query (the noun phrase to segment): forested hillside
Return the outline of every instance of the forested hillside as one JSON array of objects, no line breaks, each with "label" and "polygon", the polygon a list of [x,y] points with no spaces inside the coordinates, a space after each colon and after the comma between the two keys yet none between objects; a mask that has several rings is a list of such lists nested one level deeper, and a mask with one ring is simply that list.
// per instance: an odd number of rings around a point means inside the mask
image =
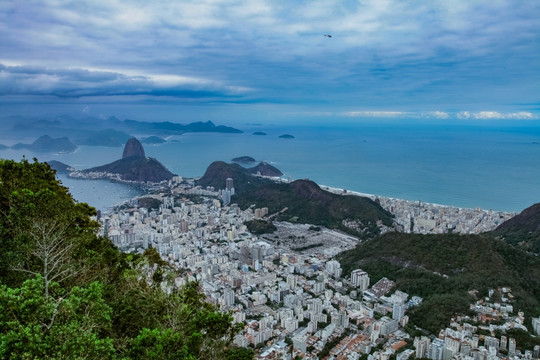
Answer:
[{"label": "forested hillside", "polygon": [[425,299],[421,305],[411,310],[409,314],[413,323],[435,333],[447,325],[454,314],[466,314],[473,299],[469,297],[469,290],[478,290],[478,297],[486,296],[488,289],[500,287],[510,287],[515,297],[515,311],[525,311],[528,316],[538,316],[540,312],[540,259],[510,245],[486,235],[459,235],[455,234],[427,235],[396,233],[389,233],[358,245],[355,249],[340,254],[338,258],[344,269],[344,274],[350,273],[353,269],[360,268],[368,272],[373,283],[384,276],[396,282],[396,288],[411,294],[420,296]]},{"label": "forested hillside", "polygon": [[96,211],[87,205],[75,202],[65,187],[57,182],[54,171],[48,165],[39,162],[0,160],[0,359],[252,359],[252,350],[231,347],[231,341],[239,326],[233,326],[231,316],[220,312],[206,301],[196,282],[189,282],[180,289],[168,295],[160,289],[162,281],[175,278],[177,274],[151,249],[143,256],[133,256],[119,252],[108,239],[96,236],[98,224],[90,218]]},{"label": "forested hillside", "polygon": [[216,189],[224,188],[226,178],[234,178],[235,193],[231,201],[238,204],[243,210],[254,204],[257,207],[267,207],[270,214],[279,213],[276,220],[320,225],[341,230],[362,238],[370,238],[380,233],[381,225],[393,227],[393,216],[374,201],[366,197],[338,195],[321,189],[315,182],[307,180],[297,180],[290,183],[276,183],[267,179],[253,176],[245,169],[237,164],[227,164],[223,162],[214,162],[207,169],[204,175],[196,184],[203,186],[212,186]]}]

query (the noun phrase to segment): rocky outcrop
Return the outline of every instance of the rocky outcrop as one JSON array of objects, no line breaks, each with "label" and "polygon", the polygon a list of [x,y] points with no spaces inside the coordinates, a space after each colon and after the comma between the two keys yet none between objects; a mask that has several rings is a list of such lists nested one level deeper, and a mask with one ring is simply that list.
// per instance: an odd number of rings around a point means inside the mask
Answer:
[{"label": "rocky outcrop", "polygon": [[145,158],[145,152],[143,147],[141,143],[137,139],[133,137],[128,140],[125,145],[122,158],[125,159],[131,157],[141,158]]},{"label": "rocky outcrop", "polygon": [[127,142],[124,148],[122,159],[113,162],[105,165],[81,171],[89,176],[91,173],[94,178],[97,176],[105,178],[118,178],[123,181],[144,182],[159,182],[171,179],[175,175],[157,160],[153,158],[146,158],[142,144],[135,138],[131,138]]}]

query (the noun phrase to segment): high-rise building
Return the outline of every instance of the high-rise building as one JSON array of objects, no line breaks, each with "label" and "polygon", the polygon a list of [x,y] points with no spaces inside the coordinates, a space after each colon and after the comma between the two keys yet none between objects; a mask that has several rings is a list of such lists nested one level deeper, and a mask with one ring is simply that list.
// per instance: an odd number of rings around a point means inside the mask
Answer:
[{"label": "high-rise building", "polygon": [[533,350],[533,354],[532,355],[533,359],[538,359],[540,356],[540,345],[535,345]]},{"label": "high-rise building", "polygon": [[326,263],[326,272],[331,276],[335,276],[333,277],[338,278],[341,276],[342,270],[339,262],[335,260],[331,260]]},{"label": "high-rise building", "polygon": [[516,342],[514,338],[509,338],[508,343],[508,355],[510,356],[514,356],[516,353]]},{"label": "high-rise building", "polygon": [[488,350],[492,348],[498,350],[499,346],[499,339],[494,337],[489,336],[485,336],[484,345]]},{"label": "high-rise building", "polygon": [[507,348],[507,337],[503,335],[504,336],[501,336],[499,347],[500,350],[506,350]]},{"label": "high-rise building", "polygon": [[405,313],[405,305],[401,304],[394,304],[393,307],[392,318],[397,321],[399,322],[404,315]]},{"label": "high-rise building", "polygon": [[425,358],[429,347],[431,343],[431,340],[427,337],[425,336],[421,336],[423,337],[416,337],[414,340],[414,346],[416,350],[415,357],[418,358]]},{"label": "high-rise building", "polygon": [[225,289],[224,294],[224,302],[226,306],[230,306],[234,305],[235,301],[235,294],[233,290],[229,289]]},{"label": "high-rise building", "polygon": [[295,275],[291,274],[287,275],[287,283],[289,284],[290,288],[290,289],[294,290],[296,288],[297,284],[297,280]]},{"label": "high-rise building", "polygon": [[540,317],[536,318],[532,318],[532,325],[534,332],[538,335],[540,335]]},{"label": "high-rise building", "polygon": [[226,188],[227,190],[231,190],[234,186],[233,185],[233,179],[231,178],[227,178],[226,181]]},{"label": "high-rise building", "polygon": [[302,353],[306,353],[307,342],[308,336],[307,334],[299,334],[292,338],[293,343],[293,347],[294,349],[299,351]]},{"label": "high-rise building", "polygon": [[429,359],[436,360],[442,360],[444,351],[445,345],[444,341],[438,338],[435,338],[431,344],[430,343],[428,354],[427,354]]},{"label": "high-rise building", "polygon": [[358,287],[360,291],[363,291],[368,289],[370,280],[368,274],[364,271],[360,269],[357,269],[352,271],[351,276],[351,281],[353,285]]}]

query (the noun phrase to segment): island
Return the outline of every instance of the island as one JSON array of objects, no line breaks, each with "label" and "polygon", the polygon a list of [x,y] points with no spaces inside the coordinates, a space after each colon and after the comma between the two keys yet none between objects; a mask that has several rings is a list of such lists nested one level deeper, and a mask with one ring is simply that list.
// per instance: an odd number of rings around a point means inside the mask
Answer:
[{"label": "island", "polygon": [[253,157],[247,156],[243,156],[239,157],[236,157],[232,159],[232,163],[233,162],[241,164],[252,164],[257,162]]},{"label": "island", "polygon": [[264,132],[256,131],[258,132],[254,132],[253,135],[261,136],[268,135]]},{"label": "island", "polygon": [[292,139],[296,138],[292,135],[288,134],[282,134],[284,135],[280,135],[279,138],[288,139]]},{"label": "island", "polygon": [[280,170],[266,162],[262,162],[255,167],[247,169],[249,173],[261,176],[272,177],[279,177],[283,175],[283,174]]},{"label": "island", "polygon": [[160,137],[156,136],[151,136],[149,137],[148,137],[141,139],[141,143],[152,145],[156,145],[165,143],[166,141],[166,140]]},{"label": "island", "polygon": [[12,148],[17,149],[25,148],[35,152],[48,152],[69,153],[74,151],[77,149],[77,145],[75,145],[68,137],[53,138],[47,135],[43,135],[37,139],[31,144],[27,144],[19,143],[12,146]]}]

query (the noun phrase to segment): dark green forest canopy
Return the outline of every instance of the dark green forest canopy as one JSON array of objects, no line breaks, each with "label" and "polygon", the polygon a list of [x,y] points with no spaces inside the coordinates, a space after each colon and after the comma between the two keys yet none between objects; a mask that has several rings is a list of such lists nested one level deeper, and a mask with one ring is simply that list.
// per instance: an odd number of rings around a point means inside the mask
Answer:
[{"label": "dark green forest canopy", "polygon": [[55,178],[55,172],[46,163],[23,161],[0,160],[0,359],[44,358],[69,359],[78,358],[117,359],[253,359],[253,351],[232,346],[231,340],[244,324],[232,325],[232,316],[207,303],[196,282],[191,282],[169,295],[161,290],[160,281],[175,272],[151,249],[141,257],[120,253],[108,239],[95,235],[99,225],[90,218],[96,211],[86,204],[75,202],[67,190]]},{"label": "dark green forest canopy", "polygon": [[[207,169],[203,177],[196,184],[204,187],[211,186],[218,190],[224,188],[226,179],[231,177],[234,181],[235,193],[231,201],[238,204],[240,208],[245,209],[253,205],[257,207],[267,207],[270,214],[278,213],[277,220],[320,225],[341,230],[362,238],[370,238],[380,233],[380,225],[393,226],[393,215],[386,211],[376,202],[366,197],[338,195],[321,189],[315,182],[307,180],[297,180],[291,183],[276,183],[266,178],[257,177],[250,174],[244,168],[237,164],[229,164],[222,162],[214,162]],[[343,221],[355,221],[360,226],[356,229],[343,225]]]},{"label": "dark green forest canopy", "polygon": [[358,245],[355,249],[340,254],[338,258],[343,268],[343,273],[348,274],[358,267],[369,273],[372,284],[384,276],[396,282],[396,288],[413,295],[424,297],[424,302],[418,307],[412,309],[409,313],[412,322],[435,333],[448,324],[454,314],[466,314],[469,304],[475,300],[468,297],[468,291],[473,289],[478,290],[480,295],[487,294],[488,289],[500,287],[510,287],[516,298],[514,305],[514,311],[524,311],[528,317],[540,315],[540,259],[491,236],[485,235],[460,235],[456,234],[428,235],[396,233],[388,233]]}]

